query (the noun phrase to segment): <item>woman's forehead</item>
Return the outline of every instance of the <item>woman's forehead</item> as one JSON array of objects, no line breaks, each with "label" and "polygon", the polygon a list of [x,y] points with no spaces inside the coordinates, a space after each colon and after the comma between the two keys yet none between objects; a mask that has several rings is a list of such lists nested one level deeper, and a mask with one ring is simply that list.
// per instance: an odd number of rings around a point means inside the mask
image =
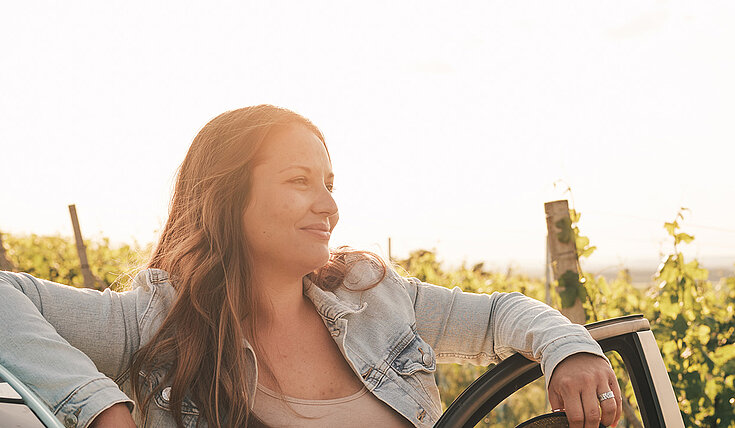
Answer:
[{"label": "woman's forehead", "polygon": [[266,164],[276,168],[284,168],[296,165],[311,168],[326,169],[331,173],[331,162],[325,146],[321,139],[306,127],[302,126],[291,126],[278,130],[269,135],[261,148],[259,156],[260,160],[259,164]]}]

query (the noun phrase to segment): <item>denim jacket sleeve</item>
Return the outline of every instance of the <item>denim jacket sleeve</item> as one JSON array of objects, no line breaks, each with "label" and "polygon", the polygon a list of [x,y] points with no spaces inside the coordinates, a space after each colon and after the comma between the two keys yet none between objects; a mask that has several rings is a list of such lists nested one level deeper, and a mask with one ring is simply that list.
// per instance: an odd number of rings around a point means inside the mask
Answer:
[{"label": "denim jacket sleeve", "polygon": [[126,370],[134,353],[140,345],[139,320],[150,304],[152,293],[142,286],[132,291],[119,293],[108,290],[102,292],[86,289],[80,289],[38,279],[23,273],[0,272],[0,358],[0,362],[43,399],[65,425],[85,427],[101,412],[116,403],[125,402],[130,408],[134,404],[119,388],[115,381],[126,375]]},{"label": "denim jacket sleeve", "polygon": [[468,362],[480,365],[495,363],[517,352],[534,361],[538,361],[545,376],[547,385],[557,364],[570,355],[581,352],[591,353],[607,359],[601,349],[583,326],[572,323],[558,311],[536,300],[517,292],[509,293],[476,294],[464,292],[458,287],[451,289],[421,282],[415,278],[400,278],[414,305],[418,333],[436,352],[438,362]]}]

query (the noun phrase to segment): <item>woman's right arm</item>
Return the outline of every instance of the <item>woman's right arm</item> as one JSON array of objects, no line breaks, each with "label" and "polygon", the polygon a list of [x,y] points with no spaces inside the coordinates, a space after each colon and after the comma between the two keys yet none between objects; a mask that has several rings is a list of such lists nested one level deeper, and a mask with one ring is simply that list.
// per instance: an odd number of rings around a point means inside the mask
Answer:
[{"label": "woman's right arm", "polygon": [[35,278],[27,274],[6,272],[0,273],[0,362],[37,394],[67,426],[87,427],[98,414],[118,403],[133,404],[112,379],[123,375],[140,343],[138,315],[150,305],[151,293],[142,288],[123,293],[74,288]]}]

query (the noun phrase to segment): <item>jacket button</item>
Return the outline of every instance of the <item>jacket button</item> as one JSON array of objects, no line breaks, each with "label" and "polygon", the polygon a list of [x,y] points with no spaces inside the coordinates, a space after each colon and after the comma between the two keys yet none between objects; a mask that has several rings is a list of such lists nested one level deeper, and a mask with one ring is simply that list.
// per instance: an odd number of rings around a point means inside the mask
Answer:
[{"label": "jacket button", "polygon": [[429,353],[425,352],[420,346],[418,349],[422,356],[422,363],[427,367],[431,365],[432,363],[432,359]]},{"label": "jacket button", "polygon": [[161,394],[162,398],[166,401],[170,401],[170,399],[171,387],[165,387],[161,392]]},{"label": "jacket button", "polygon": [[76,415],[72,414],[69,414],[65,416],[64,421],[64,426],[67,428],[76,428],[77,426],[78,420]]}]

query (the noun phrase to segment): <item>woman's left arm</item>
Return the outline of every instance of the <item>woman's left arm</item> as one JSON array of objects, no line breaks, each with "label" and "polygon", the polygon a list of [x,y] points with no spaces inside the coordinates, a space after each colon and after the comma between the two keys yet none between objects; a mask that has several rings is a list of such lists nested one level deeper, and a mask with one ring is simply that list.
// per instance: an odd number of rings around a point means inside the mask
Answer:
[{"label": "woman's left arm", "polygon": [[[400,278],[414,304],[418,334],[435,350],[439,362],[468,362],[481,365],[497,362],[517,352],[532,360],[539,361],[545,376],[552,409],[565,409],[572,427],[597,427],[600,421],[606,425],[616,424],[622,413],[622,403],[616,378],[602,350],[583,326],[572,323],[558,311],[538,301],[517,293],[474,294],[462,292],[459,288],[449,289],[422,282],[414,278]],[[613,390],[616,399],[598,401],[598,395]]]}]

